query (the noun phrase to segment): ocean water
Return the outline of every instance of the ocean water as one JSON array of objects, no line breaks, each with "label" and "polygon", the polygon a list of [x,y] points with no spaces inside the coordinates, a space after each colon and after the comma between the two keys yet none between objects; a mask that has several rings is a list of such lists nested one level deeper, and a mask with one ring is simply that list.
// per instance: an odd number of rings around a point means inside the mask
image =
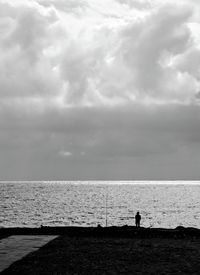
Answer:
[{"label": "ocean water", "polygon": [[105,226],[107,221],[107,226],[113,226],[134,225],[134,217],[136,212],[140,211],[142,218],[141,225],[147,227],[157,227],[174,228],[178,226],[193,227],[200,228],[200,182],[139,182],[135,181],[131,182],[69,182],[0,182],[0,227],[28,227],[53,226],[97,226],[98,224]]}]

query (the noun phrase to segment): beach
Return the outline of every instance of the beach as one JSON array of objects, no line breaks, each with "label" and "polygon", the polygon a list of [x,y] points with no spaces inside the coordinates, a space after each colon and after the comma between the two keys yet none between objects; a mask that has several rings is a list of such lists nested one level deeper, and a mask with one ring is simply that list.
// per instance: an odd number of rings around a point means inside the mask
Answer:
[{"label": "beach", "polygon": [[[140,228],[139,230],[133,227],[123,227],[121,228],[74,228],[69,228],[67,233],[61,235],[38,250],[30,254],[18,261],[14,263],[7,269],[2,272],[2,274],[70,274],[199,274],[200,262],[200,243],[199,230],[190,228],[178,228],[173,230],[157,229],[148,229]],[[39,233],[45,232],[54,234],[53,230],[47,228]],[[30,229],[29,234],[34,233]]]}]

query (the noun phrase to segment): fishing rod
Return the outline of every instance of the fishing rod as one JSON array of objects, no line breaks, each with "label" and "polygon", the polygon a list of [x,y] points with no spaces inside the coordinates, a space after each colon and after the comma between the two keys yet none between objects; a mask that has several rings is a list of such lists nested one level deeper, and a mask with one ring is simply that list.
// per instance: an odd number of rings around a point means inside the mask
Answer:
[{"label": "fishing rod", "polygon": [[108,215],[107,211],[108,197],[108,190],[106,187],[106,228],[108,224],[108,222],[107,215]]}]

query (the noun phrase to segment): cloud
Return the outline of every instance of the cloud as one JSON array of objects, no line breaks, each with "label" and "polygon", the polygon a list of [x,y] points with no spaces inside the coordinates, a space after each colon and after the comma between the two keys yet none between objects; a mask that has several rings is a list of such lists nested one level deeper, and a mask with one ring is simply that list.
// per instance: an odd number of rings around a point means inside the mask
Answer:
[{"label": "cloud", "polygon": [[76,12],[74,13],[79,12],[84,10],[84,8],[88,7],[88,3],[86,1],[82,0],[75,0],[77,1],[71,0],[66,1],[64,0],[58,0],[60,1],[52,0],[48,1],[44,0],[38,0],[35,2],[37,2],[41,5],[45,7],[54,7],[58,10],[62,12],[68,12]]},{"label": "cloud", "polygon": [[[190,56],[198,53],[198,49],[188,25],[194,14],[193,5],[184,4],[179,7],[175,4],[167,4],[157,5],[152,9],[152,3],[144,7],[145,11],[142,16],[140,11],[133,16],[132,9],[128,10],[121,2],[109,1],[108,5],[113,6],[111,14],[104,13],[106,7],[105,3],[80,1],[43,1],[31,1],[28,5],[27,1],[20,1],[14,5],[9,0],[7,4],[2,0],[0,4],[3,10],[0,24],[2,37],[0,48],[3,57],[0,64],[1,74],[0,84],[2,88],[1,97],[9,96],[14,99],[24,97],[39,98],[51,97],[65,105],[113,105],[127,102],[144,101],[148,100],[157,102],[176,101],[183,103],[195,100],[195,95],[199,89],[198,64],[191,66]],[[126,3],[134,7],[145,3],[141,1],[130,1]],[[76,14],[77,10],[83,12],[81,17]],[[114,11],[118,17],[113,17]]]},{"label": "cloud", "polygon": [[[12,116],[8,117],[6,122],[2,117],[0,123],[2,133],[6,133],[4,142],[9,144],[9,140],[15,143],[21,149],[24,145],[24,140],[33,145],[33,144],[41,141],[41,148],[42,152],[47,146],[48,150],[52,151],[56,150],[63,155],[67,152],[79,154],[84,151],[88,155],[96,157],[119,157],[123,155],[133,157],[155,154],[171,152],[184,145],[188,145],[193,142],[198,142],[199,130],[199,109],[186,106],[173,106],[169,105],[146,109],[144,105],[138,105],[133,109],[130,104],[126,109],[107,108],[76,108],[72,110],[66,110],[61,113],[56,110],[48,111],[37,117],[31,113],[22,119],[23,110],[16,117],[14,111]],[[21,142],[16,142],[17,139],[21,140]],[[15,133],[15,138],[11,133]],[[51,147],[48,142],[52,143]],[[62,148],[68,148],[67,150]],[[43,148],[44,143],[46,144]]]},{"label": "cloud", "polygon": [[[199,97],[200,85],[199,76],[200,38],[197,33],[199,26],[200,12],[195,1],[180,1],[176,3],[169,1],[117,1],[113,0],[105,1],[66,1],[58,0],[6,1],[0,0],[0,124],[1,130],[0,147],[5,156],[0,158],[0,171],[5,177],[9,177],[9,170],[5,167],[10,167],[12,177],[40,177],[65,175],[74,178],[79,176],[84,178],[105,176],[118,178],[127,175],[131,179],[135,174],[139,178],[151,176],[151,177],[168,176],[163,167],[167,166],[174,178],[181,175],[181,163],[190,176],[199,174],[195,163],[199,153]],[[158,173],[156,164],[162,172]],[[193,155],[193,162],[189,161]],[[19,156],[21,161],[17,163]]]},{"label": "cloud", "polygon": [[117,0],[120,4],[124,4],[130,6],[128,7],[141,10],[146,9],[144,10],[152,8],[152,5],[151,1],[147,0]]},{"label": "cloud", "polygon": [[[169,105],[147,108],[143,105],[137,105],[133,109],[131,105],[119,109],[107,107],[102,108],[76,108],[72,110],[66,109],[63,113],[55,109],[36,116],[31,113],[25,117],[15,116],[15,112],[5,120],[1,117],[0,125],[1,129],[0,148],[3,156],[0,160],[2,175],[9,178],[33,178],[74,179],[80,179],[83,175],[84,179],[107,179],[118,179],[149,178],[153,179],[163,178],[167,179],[172,178],[198,178],[197,162],[199,154],[199,108],[184,106]],[[16,167],[20,168],[14,172]],[[20,157],[20,162],[16,160]]]},{"label": "cloud", "polygon": [[72,153],[71,152],[62,150],[62,151],[59,152],[59,155],[62,157],[68,157],[72,156]]},{"label": "cloud", "polygon": [[167,97],[176,99],[177,95],[176,93],[179,93],[179,85],[181,85],[178,75],[179,71],[171,65],[167,64],[162,64],[161,60],[167,58],[173,59],[177,55],[181,54],[187,50],[190,38],[190,32],[185,24],[191,12],[187,10],[182,10],[174,11],[173,7],[166,6],[160,9],[154,13],[142,23],[134,24],[125,31],[124,35],[126,36],[122,46],[122,51],[125,49],[124,53],[123,53],[125,60],[133,73],[133,81],[132,86],[141,94],[153,95],[152,98]]}]

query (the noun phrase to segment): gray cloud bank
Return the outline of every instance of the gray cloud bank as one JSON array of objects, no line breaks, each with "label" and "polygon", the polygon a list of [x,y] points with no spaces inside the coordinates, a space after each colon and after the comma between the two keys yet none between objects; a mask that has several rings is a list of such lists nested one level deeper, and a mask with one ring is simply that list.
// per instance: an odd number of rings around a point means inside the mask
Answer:
[{"label": "gray cloud bank", "polygon": [[110,0],[106,1],[61,1],[47,1],[43,0],[33,1],[6,1],[0,0],[0,132],[0,172],[2,179],[199,179],[198,163],[200,154],[199,144],[200,140],[199,104],[200,38],[198,34],[200,16],[197,1],[164,1],[131,1]]}]

